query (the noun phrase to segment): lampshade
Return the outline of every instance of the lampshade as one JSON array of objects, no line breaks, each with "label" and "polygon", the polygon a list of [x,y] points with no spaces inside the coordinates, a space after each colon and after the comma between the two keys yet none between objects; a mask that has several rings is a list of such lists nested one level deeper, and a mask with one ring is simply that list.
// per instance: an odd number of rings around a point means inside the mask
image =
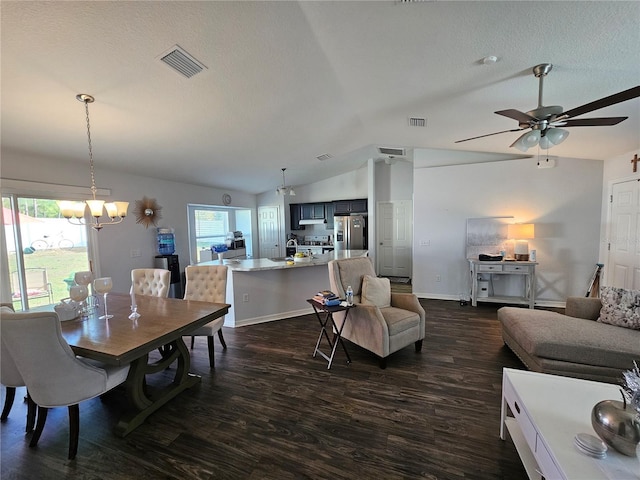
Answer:
[{"label": "lampshade", "polygon": [[508,224],[508,239],[524,240],[531,239],[535,238],[535,229],[534,224]]},{"label": "lampshade", "polygon": [[541,133],[540,130],[532,130],[525,133],[518,138],[511,146],[516,148],[521,151],[525,152],[531,147],[537,145],[541,137]]},{"label": "lampshade", "polygon": [[563,129],[557,128],[551,128],[546,131],[545,137],[554,145],[558,145],[564,141],[568,137],[569,133],[568,131]]}]

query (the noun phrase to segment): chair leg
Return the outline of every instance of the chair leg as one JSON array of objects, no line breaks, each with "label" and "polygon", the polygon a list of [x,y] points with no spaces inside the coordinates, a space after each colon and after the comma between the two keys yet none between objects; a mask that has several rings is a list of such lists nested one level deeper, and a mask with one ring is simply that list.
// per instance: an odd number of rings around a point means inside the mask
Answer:
[{"label": "chair leg", "polygon": [[27,413],[27,418],[26,431],[27,433],[32,431],[35,425],[36,417],[37,406],[27,391],[27,395],[26,398],[28,410]]},{"label": "chair leg", "polygon": [[37,444],[42,433],[46,420],[48,412],[48,408],[44,407],[38,406],[38,410],[37,417],[36,427],[32,436],[29,446],[34,448]]},{"label": "chair leg", "polygon": [[13,404],[15,397],[16,387],[6,387],[6,396],[4,405],[0,419],[3,422],[7,420],[9,414]]},{"label": "chair leg", "polygon": [[71,460],[75,458],[77,453],[79,437],[79,404],[68,406],[69,420],[69,450],[68,459]]},{"label": "chair leg", "polygon": [[208,347],[209,359],[210,368],[215,368],[214,344],[214,340],[213,336],[207,336]]},{"label": "chair leg", "polygon": [[227,349],[227,346],[223,336],[222,329],[219,329],[218,332],[218,336],[221,343],[223,347],[223,349]]},{"label": "chair leg", "polygon": [[191,350],[193,350],[194,346],[194,344],[195,336],[191,336]]},{"label": "chair leg", "polygon": [[419,340],[415,342],[415,352],[421,352],[422,348],[423,340]]}]

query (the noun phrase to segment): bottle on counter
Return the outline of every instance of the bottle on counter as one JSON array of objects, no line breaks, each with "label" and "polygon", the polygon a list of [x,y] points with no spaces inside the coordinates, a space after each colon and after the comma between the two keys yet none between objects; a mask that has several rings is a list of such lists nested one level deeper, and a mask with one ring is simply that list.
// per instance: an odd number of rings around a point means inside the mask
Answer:
[{"label": "bottle on counter", "polygon": [[349,285],[346,291],[346,301],[347,305],[352,306],[353,304],[353,291],[351,286]]}]

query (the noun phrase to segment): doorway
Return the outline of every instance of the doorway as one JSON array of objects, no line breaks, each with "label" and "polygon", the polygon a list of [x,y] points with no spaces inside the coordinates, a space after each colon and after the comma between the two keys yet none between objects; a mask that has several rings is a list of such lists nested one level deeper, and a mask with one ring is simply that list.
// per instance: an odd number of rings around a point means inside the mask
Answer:
[{"label": "doorway", "polygon": [[613,183],[611,190],[609,248],[608,260],[606,268],[606,285],[615,287],[629,289],[640,289],[640,178]]},{"label": "doorway", "polygon": [[378,202],[377,207],[376,223],[377,229],[376,238],[378,243],[377,250],[377,273],[382,276],[412,278],[412,201],[405,200],[402,201]]},{"label": "doorway", "polygon": [[260,258],[272,258],[284,256],[284,249],[280,247],[280,243],[279,239],[280,233],[279,208],[276,206],[264,206],[258,208],[259,249],[259,254]]}]

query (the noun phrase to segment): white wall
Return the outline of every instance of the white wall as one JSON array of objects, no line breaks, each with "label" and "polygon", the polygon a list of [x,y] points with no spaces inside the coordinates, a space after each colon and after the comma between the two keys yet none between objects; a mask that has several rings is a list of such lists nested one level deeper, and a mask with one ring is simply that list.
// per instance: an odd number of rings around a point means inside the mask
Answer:
[{"label": "white wall", "polygon": [[[529,242],[530,249],[536,249],[539,265],[537,271],[537,299],[540,304],[562,304],[568,295],[583,295],[598,258],[603,174],[603,162],[578,159],[558,159],[556,168],[538,170],[535,158],[466,165],[420,168],[426,163],[425,155],[434,155],[433,151],[414,151],[414,239],[413,290],[419,297],[457,299],[460,293],[468,291],[469,271],[465,256],[466,220],[470,218],[501,216],[513,216],[516,222],[535,223],[537,237]],[[430,246],[420,246],[420,241],[427,241]],[[440,282],[435,281],[437,274],[442,278]]]},{"label": "white wall", "polygon": [[[97,274],[114,278],[114,292],[128,292],[131,283],[130,269],[152,267],[156,253],[156,227],[146,228],[136,222],[132,212],[136,201],[145,196],[156,199],[162,209],[158,226],[168,226],[175,229],[176,239],[176,252],[179,256],[181,269],[187,266],[189,260],[187,218],[187,203],[222,205],[222,194],[229,193],[232,197],[232,206],[245,207],[255,210],[255,196],[246,193],[210,188],[99,169],[99,160],[96,160],[96,181],[98,188],[111,188],[112,198],[130,202],[128,217],[119,225],[105,227],[96,235],[98,240],[98,259]],[[1,178],[77,186],[88,186],[90,182],[89,167],[51,158],[31,157],[2,149]],[[139,249],[142,256],[132,258],[130,254],[132,249]]]}]

